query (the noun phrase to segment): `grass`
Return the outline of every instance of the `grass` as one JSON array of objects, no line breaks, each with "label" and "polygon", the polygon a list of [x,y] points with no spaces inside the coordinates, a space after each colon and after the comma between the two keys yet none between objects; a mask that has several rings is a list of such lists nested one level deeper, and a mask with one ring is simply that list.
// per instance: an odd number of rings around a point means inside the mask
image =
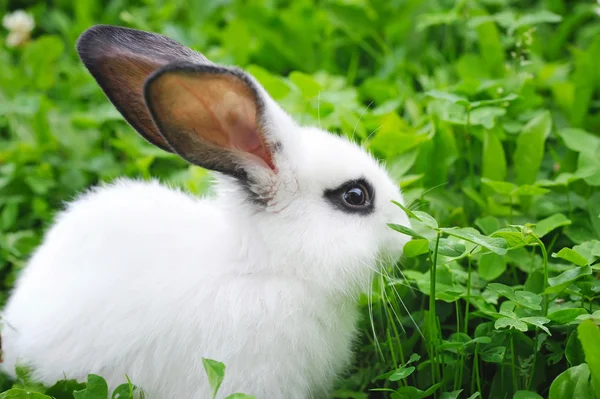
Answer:
[{"label": "grass", "polygon": [[[192,2],[184,1],[0,1],[0,14],[22,7],[35,17],[36,27],[29,42],[15,48],[0,45],[0,279],[2,302],[61,203],[89,186],[121,176],[148,178],[154,175],[200,195],[208,189],[207,172],[152,148],[131,132],[78,61],[73,42],[83,30],[96,23],[117,24],[164,33],[206,54],[214,62],[243,66],[259,80],[277,101],[300,121],[353,137],[386,163],[411,206],[405,209],[413,226],[389,226],[412,237],[399,264],[387,266],[361,301],[364,313],[355,363],[338,384],[334,398],[572,398],[600,398],[598,269],[600,254],[600,72],[600,19],[593,1],[541,0],[461,0],[254,1]],[[0,398],[72,398],[107,398],[101,377],[91,376],[88,384],[63,382],[49,390],[30,381],[23,369],[17,382],[6,381]],[[216,390],[225,369],[217,362],[206,361],[207,371]],[[131,384],[124,384],[121,398],[131,394]],[[27,396],[19,389],[41,393]]]}]

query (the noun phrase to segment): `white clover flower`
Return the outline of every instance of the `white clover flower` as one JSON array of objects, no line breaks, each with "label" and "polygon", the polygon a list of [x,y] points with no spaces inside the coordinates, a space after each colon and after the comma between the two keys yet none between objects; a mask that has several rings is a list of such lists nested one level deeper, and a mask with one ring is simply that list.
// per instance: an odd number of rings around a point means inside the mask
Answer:
[{"label": "white clover flower", "polygon": [[10,32],[6,38],[6,45],[9,47],[15,47],[25,43],[29,38],[29,34],[24,34],[20,32]]},{"label": "white clover flower", "polygon": [[9,33],[6,39],[6,45],[9,47],[13,47],[21,45],[28,41],[31,33],[35,26],[34,18],[26,12],[22,10],[17,10],[15,12],[5,15],[3,19],[3,25],[9,32]]},{"label": "white clover flower", "polygon": [[35,25],[34,19],[31,15],[26,12],[22,10],[18,10],[14,12],[6,15],[5,15],[3,19],[3,26],[8,30],[14,32],[24,32],[30,33],[34,29]]}]

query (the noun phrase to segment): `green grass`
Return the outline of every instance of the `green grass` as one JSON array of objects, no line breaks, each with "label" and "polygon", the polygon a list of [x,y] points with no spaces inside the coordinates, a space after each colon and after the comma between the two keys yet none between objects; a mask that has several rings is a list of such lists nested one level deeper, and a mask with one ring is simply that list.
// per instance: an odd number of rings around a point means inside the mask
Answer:
[{"label": "green grass", "polygon": [[[74,41],[83,30],[96,23],[117,24],[163,33],[200,51],[216,62],[243,66],[259,80],[277,101],[300,121],[354,137],[384,161],[404,191],[413,228],[389,226],[414,237],[399,264],[387,267],[360,301],[365,313],[354,365],[338,384],[335,398],[570,398],[600,398],[599,328],[600,182],[600,19],[593,1],[551,0],[424,0],[250,1],[191,2],[187,1],[0,1],[0,14],[22,7],[34,15],[37,25],[30,42],[18,48],[0,47],[0,282],[3,302],[17,275],[62,203],[93,184],[121,176],[144,177],[157,176],[200,195],[208,189],[208,174],[146,144],[124,123],[75,56]],[[14,387],[69,399],[86,385],[67,381],[49,390],[30,381],[23,372]],[[99,377],[91,376],[87,390],[74,398],[105,398],[108,394]],[[0,398],[44,398],[13,390]],[[217,384],[224,369],[210,361],[212,377]],[[121,398],[126,397],[132,386],[125,384]]]}]

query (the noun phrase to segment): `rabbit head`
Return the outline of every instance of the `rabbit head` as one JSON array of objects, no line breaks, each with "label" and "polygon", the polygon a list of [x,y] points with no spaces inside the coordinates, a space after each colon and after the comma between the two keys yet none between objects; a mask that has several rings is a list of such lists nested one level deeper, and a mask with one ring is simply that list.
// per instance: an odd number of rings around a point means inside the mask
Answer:
[{"label": "rabbit head", "polygon": [[99,25],[87,30],[78,41],[77,49],[82,60],[110,100],[138,133],[155,146],[178,155],[191,163],[217,172],[217,206],[227,207],[241,234],[246,231],[248,254],[248,272],[266,269],[280,273],[293,274],[333,290],[347,291],[365,288],[380,256],[398,255],[407,238],[388,229],[386,223],[409,224],[406,215],[390,201],[402,201],[398,186],[389,177],[384,168],[363,149],[344,138],[316,128],[300,126],[275,103],[255,79],[240,69],[213,64],[202,55],[163,36],[131,29]]}]

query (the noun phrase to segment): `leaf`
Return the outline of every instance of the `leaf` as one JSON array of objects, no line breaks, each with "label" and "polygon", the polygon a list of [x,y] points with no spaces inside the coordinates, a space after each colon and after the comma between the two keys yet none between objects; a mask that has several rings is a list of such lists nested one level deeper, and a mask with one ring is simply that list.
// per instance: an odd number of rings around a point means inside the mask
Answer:
[{"label": "leaf", "polygon": [[520,231],[514,231],[500,230],[493,233],[492,236],[504,239],[507,244],[507,248],[512,250],[535,243],[533,237],[526,236]]},{"label": "leaf", "polygon": [[73,392],[74,398],[77,399],[106,399],[109,393],[107,383],[104,378],[93,374],[89,374],[87,380],[87,385],[85,389],[78,391]]},{"label": "leaf", "polygon": [[[414,132],[400,133],[396,130],[387,129],[383,129],[378,130],[376,135],[369,140],[369,147],[373,148],[377,151],[383,153],[387,158],[396,157],[407,153],[412,150],[417,149],[432,138],[428,135],[424,134],[418,134]],[[387,121],[383,121],[380,123],[387,125]]]},{"label": "leaf", "polygon": [[585,359],[591,373],[595,392],[597,398],[600,398],[600,331],[597,325],[591,320],[583,320],[577,329],[578,337],[582,345],[585,355]]},{"label": "leaf", "polygon": [[486,235],[490,235],[496,231],[500,228],[500,222],[498,218],[491,216],[486,216],[481,218],[476,219],[475,223],[478,228]]},{"label": "leaf", "polygon": [[501,238],[489,237],[482,235],[474,229],[470,228],[440,228],[441,231],[447,234],[470,242],[481,246],[499,255],[505,255],[507,252],[505,240]]},{"label": "leaf", "polygon": [[465,343],[465,346],[473,344],[488,344],[492,342],[492,338],[487,336],[479,336],[481,337],[477,337]]},{"label": "leaf", "polygon": [[503,146],[495,130],[491,130],[485,129],[484,134],[482,156],[481,160],[482,164],[482,177],[492,180],[500,181],[505,179],[507,166],[506,163],[506,158]]},{"label": "leaf", "polygon": [[511,30],[515,30],[523,26],[530,26],[543,23],[557,23],[562,21],[562,16],[545,9],[541,9],[534,12],[526,14],[522,16],[517,20],[515,24],[511,26]]},{"label": "leaf", "polygon": [[549,192],[550,190],[534,185],[525,184],[518,187],[513,193],[513,195],[522,196],[534,196],[543,195]]},{"label": "leaf", "polygon": [[314,80],[312,76],[298,71],[294,71],[290,73],[289,78],[300,90],[305,98],[309,98],[318,96],[321,90],[321,87],[318,82]]},{"label": "leaf", "polygon": [[480,277],[487,281],[491,281],[497,278],[503,274],[506,270],[506,261],[503,256],[493,253],[488,253],[482,255],[479,260],[478,264],[478,268]]},{"label": "leaf", "polygon": [[588,208],[589,218],[597,237],[600,237],[600,192],[596,192],[596,193],[589,197],[587,202]]},{"label": "leaf", "polygon": [[[578,169],[586,171],[586,175],[583,180],[588,184],[592,186],[600,186],[600,157],[598,154],[592,155],[585,153],[581,153],[578,159]],[[600,153],[600,150],[597,152]]]},{"label": "leaf", "polygon": [[539,295],[531,292],[525,291],[515,291],[515,297],[514,301],[523,307],[534,310],[542,310],[540,305],[542,301],[542,297]]},{"label": "leaf", "polygon": [[[480,125],[484,128],[489,130],[494,128],[498,119],[506,114],[506,109],[502,107],[485,106],[487,107],[481,107],[474,109],[470,112],[470,124],[474,126]],[[465,120],[465,125],[467,124],[467,120]]]},{"label": "leaf", "polygon": [[481,354],[482,360],[489,363],[500,363],[503,361],[506,350],[506,347],[502,346],[499,346],[488,349],[485,349]]},{"label": "leaf", "polygon": [[125,383],[120,385],[113,391],[111,398],[114,399],[134,399],[133,390],[134,392],[136,388],[129,383]]},{"label": "leaf", "polygon": [[[475,29],[477,35],[478,47],[480,53],[485,62],[490,75],[494,77],[499,77],[503,75],[505,71],[504,65],[505,59],[505,51],[497,25],[493,20],[487,20],[489,21],[480,22]],[[485,17],[485,11],[481,10],[471,10],[473,17]]]},{"label": "leaf", "polygon": [[[438,254],[445,256],[452,257],[458,257],[464,254],[467,248],[462,243],[448,239],[444,238],[440,238],[438,243],[437,250]],[[429,242],[429,249],[434,253],[436,249],[436,239],[430,239]]]},{"label": "leaf", "polygon": [[471,102],[470,103],[471,108],[477,108],[482,106],[486,106],[498,104],[503,104],[509,102],[518,98],[517,94],[512,93],[506,96],[494,99],[477,101]]},{"label": "leaf", "polygon": [[543,397],[534,392],[530,391],[521,390],[514,393],[513,399],[543,399]]},{"label": "leaf", "polygon": [[45,395],[46,394],[56,399],[73,399],[73,391],[85,389],[86,385],[85,383],[81,383],[74,379],[70,380],[63,380],[59,381],[45,391]]},{"label": "leaf", "polygon": [[210,359],[202,358],[203,365],[207,375],[212,394],[212,399],[214,399],[217,393],[224,378],[225,372],[225,366],[223,363]]},{"label": "leaf", "polygon": [[568,248],[563,248],[557,253],[553,253],[551,257],[564,259],[579,266],[584,266],[588,264],[588,260],[582,255],[572,249]]},{"label": "leaf", "polygon": [[549,112],[545,111],[535,117],[527,123],[518,137],[514,158],[516,178],[518,184],[531,184],[535,182],[540,167],[544,152],[544,146],[546,139],[550,133],[552,125],[552,120]]},{"label": "leaf", "polygon": [[566,324],[571,322],[575,320],[578,316],[589,313],[583,308],[567,308],[565,309],[561,309],[548,314],[548,319],[556,323],[561,324]]},{"label": "leaf", "polygon": [[388,379],[391,381],[397,381],[405,378],[412,374],[414,372],[416,368],[412,366],[406,367],[402,367],[398,368]]},{"label": "leaf", "polygon": [[461,390],[463,389],[451,392],[444,392],[440,397],[440,399],[458,399],[460,394],[463,390]]},{"label": "leaf", "polygon": [[[570,104],[570,124],[575,127],[583,126],[588,117],[591,103],[594,97],[594,90],[597,79],[596,77],[597,63],[600,53],[600,40],[595,36],[585,50],[574,51],[573,56],[573,62],[574,70],[570,77],[574,90],[574,94]],[[589,157],[591,154],[581,154],[580,158],[584,155]],[[590,82],[595,82],[591,85],[590,86]]]},{"label": "leaf", "polygon": [[582,243],[578,245],[575,245],[572,249],[578,253],[586,258],[589,265],[597,260],[596,259],[600,258],[600,241],[596,240],[590,240]]},{"label": "leaf", "polygon": [[65,48],[64,42],[59,36],[51,35],[45,35],[38,38],[25,48],[23,55],[23,63],[27,65],[25,68],[29,74],[30,79],[37,89],[46,90],[50,88],[55,84],[58,74],[57,62],[63,53]]},{"label": "leaf", "polygon": [[600,148],[600,137],[594,135],[583,130],[575,128],[564,128],[558,130],[558,134],[562,139],[567,147],[569,149],[579,153],[585,153],[594,156]]},{"label": "leaf", "polygon": [[421,221],[423,224],[432,229],[436,229],[438,228],[438,224],[436,220],[430,215],[422,211],[414,211],[414,215],[418,216],[417,217],[417,220]]},{"label": "leaf", "polygon": [[537,222],[533,230],[536,235],[541,238],[557,228],[569,225],[572,223],[564,214],[558,213],[541,220]]},{"label": "leaf", "polygon": [[420,221],[422,220],[409,209],[400,203],[396,201],[392,200],[391,202],[402,209],[407,215],[409,217]]},{"label": "leaf", "polygon": [[577,328],[569,335],[565,348],[565,356],[568,362],[570,367],[576,366],[585,363],[585,355],[580,341],[578,337]]},{"label": "leaf", "polygon": [[585,363],[578,366],[572,367],[560,374],[551,384],[549,394],[549,399],[582,398],[593,398],[594,394],[589,380],[590,376],[589,366]]},{"label": "leaf", "polygon": [[489,283],[486,287],[487,289],[495,292],[509,299],[509,300],[516,301],[516,298],[514,289],[510,287],[503,284],[495,283]]},{"label": "leaf", "polygon": [[406,364],[408,364],[419,361],[421,358],[421,356],[419,354],[413,353],[410,357]]},{"label": "leaf", "polygon": [[550,320],[544,317],[521,317],[520,320],[540,328],[550,336],[551,336],[551,334],[547,327],[544,325],[550,322]]},{"label": "leaf", "polygon": [[457,20],[458,20],[459,16],[456,11],[457,10],[452,9],[451,11],[445,12],[428,13],[420,15],[417,24],[417,30],[420,31],[425,29],[431,26],[451,24]]},{"label": "leaf", "polygon": [[409,236],[417,238],[421,238],[425,238],[419,234],[415,232],[411,229],[407,227],[401,225],[388,223],[387,226],[396,231]]},{"label": "leaf", "polygon": [[497,193],[503,195],[510,196],[518,187],[512,183],[508,182],[500,181],[494,181],[486,178],[482,178],[481,181],[484,184],[489,187]]},{"label": "leaf", "polygon": [[511,329],[514,329],[525,332],[528,330],[526,323],[517,319],[512,318],[508,317],[501,317],[495,321],[494,325],[495,329],[502,329],[508,327]]},{"label": "leaf", "polygon": [[415,257],[429,252],[429,246],[428,248],[429,241],[426,239],[413,239],[405,244],[403,250],[403,254],[407,257]]},{"label": "leaf", "polygon": [[593,168],[579,169],[577,170],[576,174],[566,172],[559,175],[553,180],[542,179],[537,181],[536,184],[540,186],[547,187],[565,187],[576,181],[589,177],[595,174],[596,170],[592,167]]},{"label": "leaf", "polygon": [[584,266],[582,267],[576,267],[572,269],[566,271],[562,273],[558,276],[554,277],[548,279],[548,283],[550,287],[545,291],[548,293],[556,293],[560,292],[569,285],[580,278],[591,274],[592,270],[590,266]]},{"label": "leaf", "polygon": [[425,95],[439,100],[443,100],[448,101],[455,104],[465,105],[465,106],[469,104],[469,102],[466,98],[451,93],[443,92],[435,90],[425,92]]},{"label": "leaf", "polygon": [[33,379],[32,376],[33,372],[29,366],[17,364],[15,368],[17,380],[17,382],[15,385],[28,391],[38,392],[42,392],[45,390],[43,384]]},{"label": "leaf", "polygon": [[34,392],[30,392],[22,389],[14,388],[0,394],[0,399],[51,399],[51,397],[40,393]]},{"label": "leaf", "polygon": [[233,394],[228,396],[224,399],[256,399],[256,397],[251,395],[247,395],[242,393],[235,393]]},{"label": "leaf", "polygon": [[281,99],[287,96],[290,91],[290,87],[278,76],[272,74],[266,70],[258,66],[254,65],[249,65],[246,69],[250,74],[260,82],[262,86],[266,89],[270,96],[277,100]]}]

